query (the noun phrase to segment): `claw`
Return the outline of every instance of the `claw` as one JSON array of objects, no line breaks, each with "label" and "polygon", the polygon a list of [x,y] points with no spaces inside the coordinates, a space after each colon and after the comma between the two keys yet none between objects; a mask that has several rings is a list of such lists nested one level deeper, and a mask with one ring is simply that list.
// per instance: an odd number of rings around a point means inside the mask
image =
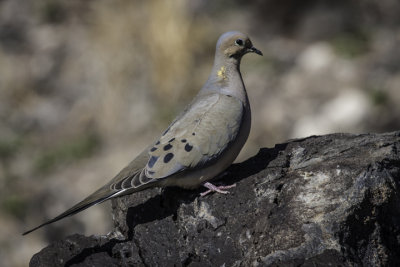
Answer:
[{"label": "claw", "polygon": [[227,189],[231,188],[236,187],[236,184],[229,185],[227,186],[216,186],[208,182],[207,182],[202,186],[204,186],[209,189],[208,190],[200,194],[201,197],[205,196],[210,193],[212,192],[216,192],[224,194],[228,194],[230,192],[223,189]]}]

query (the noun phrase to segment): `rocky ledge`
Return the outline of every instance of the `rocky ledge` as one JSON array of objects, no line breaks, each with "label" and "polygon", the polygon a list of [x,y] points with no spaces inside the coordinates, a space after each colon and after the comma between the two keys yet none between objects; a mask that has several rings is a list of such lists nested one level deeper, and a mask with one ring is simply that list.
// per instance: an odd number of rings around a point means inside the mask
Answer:
[{"label": "rocky ledge", "polygon": [[242,163],[232,165],[218,182],[226,184],[236,183],[238,187],[231,189],[230,195],[215,194],[199,197],[201,190],[189,191],[176,188],[154,189],[113,200],[113,217],[115,228],[113,232],[105,236],[85,236],[76,234],[52,244],[33,256],[29,266],[275,266],[400,266],[400,131],[391,133],[354,135],[348,134],[335,134],[292,140],[271,148],[262,148],[257,155]]}]

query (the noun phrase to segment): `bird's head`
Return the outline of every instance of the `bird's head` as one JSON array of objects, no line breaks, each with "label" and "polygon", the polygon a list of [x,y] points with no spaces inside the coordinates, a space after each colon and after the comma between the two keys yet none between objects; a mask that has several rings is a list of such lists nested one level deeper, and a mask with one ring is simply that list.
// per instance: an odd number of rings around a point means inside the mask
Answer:
[{"label": "bird's head", "polygon": [[263,55],[261,51],[254,47],[248,36],[240,32],[236,31],[230,31],[232,32],[227,32],[222,35],[219,39],[216,47],[217,55],[223,56],[228,58],[232,58],[240,60],[242,56],[248,53],[255,53],[259,55]]}]

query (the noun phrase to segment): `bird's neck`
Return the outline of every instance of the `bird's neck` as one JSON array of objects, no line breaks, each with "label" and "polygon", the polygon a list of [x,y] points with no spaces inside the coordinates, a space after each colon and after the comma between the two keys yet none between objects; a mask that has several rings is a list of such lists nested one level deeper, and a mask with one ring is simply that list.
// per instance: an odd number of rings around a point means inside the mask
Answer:
[{"label": "bird's neck", "polygon": [[209,79],[210,81],[210,79],[216,82],[229,82],[231,78],[232,77],[236,76],[240,76],[240,59],[236,59],[232,58],[230,59],[225,58],[221,59],[218,55],[216,55],[214,63]]},{"label": "bird's neck", "polygon": [[206,84],[203,88],[203,91],[215,91],[219,93],[236,97],[243,102],[247,102],[247,94],[243,82],[240,71],[240,60],[235,59],[229,60],[220,60],[216,58],[210,75]]}]

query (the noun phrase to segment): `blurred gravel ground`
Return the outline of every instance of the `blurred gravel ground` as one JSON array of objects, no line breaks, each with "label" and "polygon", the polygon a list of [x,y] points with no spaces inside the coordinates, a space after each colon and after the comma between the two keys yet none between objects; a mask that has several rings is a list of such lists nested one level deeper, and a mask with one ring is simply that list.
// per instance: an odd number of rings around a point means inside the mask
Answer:
[{"label": "blurred gravel ground", "polygon": [[248,142],[238,160],[242,160],[256,153],[260,147],[271,146],[290,138],[336,132],[379,132],[399,130],[400,98],[400,16],[400,4],[397,0],[367,1],[271,1],[202,1],[107,1],[3,0],[0,4],[0,266],[26,266],[31,256],[48,243],[76,232],[88,234],[105,234],[111,229],[108,204],[96,207],[25,237],[19,236],[23,231],[57,214],[83,198],[115,174],[150,142],[190,100],[205,81],[212,65],[215,43],[221,33],[234,29],[248,33],[256,47],[264,52],[264,57],[248,56],[242,61],[242,72],[253,108],[253,128]]}]

